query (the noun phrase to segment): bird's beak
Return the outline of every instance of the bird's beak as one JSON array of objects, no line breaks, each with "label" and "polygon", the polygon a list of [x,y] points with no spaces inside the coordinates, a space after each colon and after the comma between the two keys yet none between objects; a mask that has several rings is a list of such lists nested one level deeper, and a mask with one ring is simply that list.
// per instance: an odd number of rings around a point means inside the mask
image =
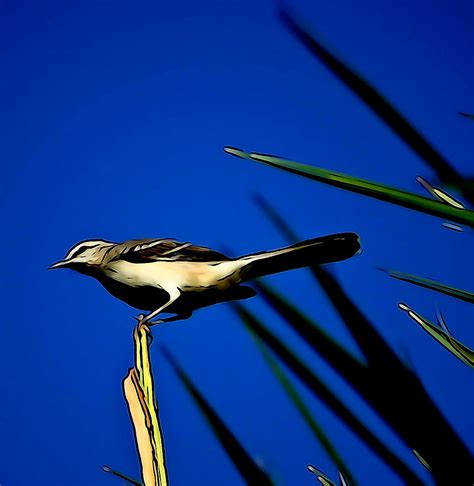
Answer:
[{"label": "bird's beak", "polygon": [[70,262],[70,260],[61,260],[52,264],[48,267],[49,270],[54,269],[67,267]]}]

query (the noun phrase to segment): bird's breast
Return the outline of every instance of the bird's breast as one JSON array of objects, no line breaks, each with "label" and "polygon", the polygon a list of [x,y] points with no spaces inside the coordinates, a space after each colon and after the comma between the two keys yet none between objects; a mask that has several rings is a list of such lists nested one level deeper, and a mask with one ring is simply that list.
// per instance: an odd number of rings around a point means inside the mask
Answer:
[{"label": "bird's breast", "polygon": [[120,283],[134,287],[154,286],[162,288],[177,287],[183,289],[192,289],[197,290],[209,287],[215,287],[224,290],[234,283],[238,283],[239,278],[238,271],[240,265],[237,261],[211,262],[161,261],[145,263],[134,263],[123,261],[116,261],[108,265],[104,270],[106,276]]}]

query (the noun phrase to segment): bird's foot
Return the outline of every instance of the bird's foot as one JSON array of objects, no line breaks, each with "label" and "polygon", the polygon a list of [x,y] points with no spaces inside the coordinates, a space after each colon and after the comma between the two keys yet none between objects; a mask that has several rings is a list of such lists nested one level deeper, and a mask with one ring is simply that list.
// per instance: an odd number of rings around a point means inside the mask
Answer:
[{"label": "bird's foot", "polygon": [[134,318],[137,322],[138,329],[139,328],[145,328],[146,331],[149,331],[149,325],[152,324],[148,322],[147,316],[146,316],[143,314],[139,314],[139,315],[134,317]]},{"label": "bird's foot", "polygon": [[159,320],[161,319],[154,320],[150,320],[148,316],[143,314],[139,314],[138,316],[134,317],[138,324],[138,327],[146,327],[146,330],[149,331],[151,327],[160,324],[167,321],[165,320],[167,319]]},{"label": "bird's foot", "polygon": [[175,316],[154,320],[149,319],[148,315],[140,314],[134,318],[137,320],[139,326],[146,326],[148,330],[148,328],[163,323],[176,321],[189,319],[193,313],[187,311],[186,313],[178,314]]}]

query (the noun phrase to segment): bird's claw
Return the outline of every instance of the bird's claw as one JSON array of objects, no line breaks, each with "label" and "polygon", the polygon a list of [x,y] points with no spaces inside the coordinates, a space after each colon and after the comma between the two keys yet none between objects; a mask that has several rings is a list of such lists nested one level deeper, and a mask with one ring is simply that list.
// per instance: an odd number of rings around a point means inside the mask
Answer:
[{"label": "bird's claw", "polygon": [[157,320],[156,320],[148,322],[148,326],[151,326],[149,327],[160,324],[166,321],[164,320],[159,320],[161,319]]}]

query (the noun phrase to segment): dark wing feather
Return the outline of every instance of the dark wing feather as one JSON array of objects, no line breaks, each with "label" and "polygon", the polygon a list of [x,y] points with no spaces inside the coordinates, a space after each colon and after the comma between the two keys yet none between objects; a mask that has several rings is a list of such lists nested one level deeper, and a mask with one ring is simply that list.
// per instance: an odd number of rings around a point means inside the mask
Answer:
[{"label": "dark wing feather", "polygon": [[161,260],[172,261],[184,261],[205,262],[230,260],[230,258],[223,254],[206,247],[193,245],[189,243],[180,242],[170,239],[146,239],[125,242],[117,247],[121,247],[119,252],[117,252],[116,259],[123,260],[134,263],[144,263]]}]

